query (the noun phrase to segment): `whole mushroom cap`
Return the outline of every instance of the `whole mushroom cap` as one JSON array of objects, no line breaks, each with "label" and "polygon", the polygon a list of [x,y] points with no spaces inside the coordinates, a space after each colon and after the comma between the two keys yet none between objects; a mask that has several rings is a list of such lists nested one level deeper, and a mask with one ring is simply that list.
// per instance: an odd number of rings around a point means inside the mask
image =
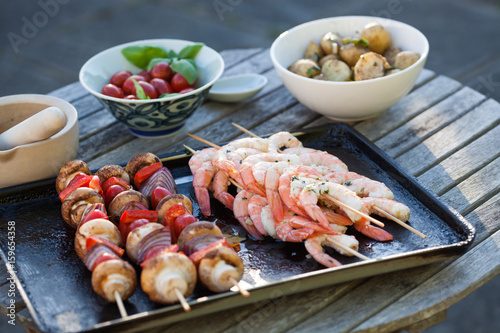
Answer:
[{"label": "whole mushroom cap", "polygon": [[137,284],[137,279],[135,270],[127,261],[115,259],[117,260],[108,260],[99,264],[94,270],[92,276],[92,286],[95,292],[109,302],[116,302],[115,295],[115,291],[118,292],[122,300],[128,299],[135,291]]},{"label": "whole mushroom cap", "polygon": [[149,208],[149,203],[147,199],[141,192],[134,190],[130,189],[119,193],[109,204],[107,209],[109,218],[114,223],[118,225],[121,216],[124,210],[127,203],[133,201],[139,202],[145,206]]},{"label": "whole mushroom cap", "polygon": [[131,158],[127,164],[125,169],[129,176],[130,180],[130,184],[134,185],[134,178],[136,173],[140,170],[148,166],[161,161],[155,154],[147,152],[143,153],[140,153]]},{"label": "whole mushroom cap", "polygon": [[96,173],[97,177],[98,176],[101,183],[102,184],[107,180],[110,178],[115,177],[121,178],[130,184],[130,178],[124,167],[114,164],[110,164],[100,168]]}]

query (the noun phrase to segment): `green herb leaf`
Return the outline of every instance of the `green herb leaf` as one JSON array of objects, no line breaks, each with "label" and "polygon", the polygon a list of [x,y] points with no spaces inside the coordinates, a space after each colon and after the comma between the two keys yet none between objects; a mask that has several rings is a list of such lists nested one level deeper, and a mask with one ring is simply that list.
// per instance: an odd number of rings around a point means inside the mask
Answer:
[{"label": "green herb leaf", "polygon": [[174,58],[178,57],[177,53],[175,51],[171,50],[170,49],[167,53],[167,57],[170,58]]},{"label": "green herb leaf", "polygon": [[161,62],[164,62],[171,63],[172,59],[168,58],[153,58],[149,63],[147,66],[147,70],[149,71],[157,64]]},{"label": "green herb leaf", "polygon": [[179,52],[178,57],[182,59],[194,59],[204,44],[200,43],[195,43],[197,44],[190,45],[185,47]]},{"label": "green herb leaf", "polygon": [[196,80],[198,76],[198,73],[196,67],[189,61],[185,59],[174,59],[172,63],[171,62],[171,67],[173,71],[179,73],[186,79],[189,84],[193,84]]},{"label": "green herb leaf", "polygon": [[134,84],[136,91],[136,95],[139,99],[143,100],[148,99],[150,99],[149,96],[146,95],[143,89],[139,84],[134,78],[131,78],[131,79]]},{"label": "green herb leaf", "polygon": [[150,61],[155,58],[168,58],[167,52],[163,49],[159,47],[147,46],[130,46],[125,48],[121,51],[125,58],[133,64],[138,67],[142,69],[146,69]]},{"label": "green herb leaf", "polygon": [[165,93],[161,95],[160,94],[159,98],[163,98],[175,96],[182,95],[179,93]]}]

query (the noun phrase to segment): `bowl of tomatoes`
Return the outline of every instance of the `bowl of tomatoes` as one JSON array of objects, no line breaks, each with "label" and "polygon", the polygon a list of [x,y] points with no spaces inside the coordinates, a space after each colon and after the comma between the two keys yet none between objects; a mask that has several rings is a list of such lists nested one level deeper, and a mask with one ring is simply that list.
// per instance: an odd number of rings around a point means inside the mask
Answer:
[{"label": "bowl of tomatoes", "polygon": [[79,80],[83,87],[98,99],[115,118],[126,125],[135,136],[146,138],[160,138],[174,134],[182,128],[187,120],[203,102],[207,96],[211,87],[224,71],[224,61],[218,52],[203,44],[185,40],[167,39],[151,39],[125,43],[105,50],[90,58],[82,67],[79,73]]}]

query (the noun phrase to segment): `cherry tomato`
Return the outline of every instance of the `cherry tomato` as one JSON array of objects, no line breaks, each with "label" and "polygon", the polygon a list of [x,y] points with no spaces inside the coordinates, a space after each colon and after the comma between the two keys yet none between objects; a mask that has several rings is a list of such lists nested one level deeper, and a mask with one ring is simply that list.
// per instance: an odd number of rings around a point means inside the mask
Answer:
[{"label": "cherry tomato", "polygon": [[110,80],[110,83],[118,87],[122,87],[122,86],[126,79],[133,75],[132,74],[130,71],[128,71],[123,70],[113,74],[113,75]]},{"label": "cherry tomato", "polygon": [[152,78],[151,73],[145,69],[146,70],[144,70],[137,74],[143,76],[148,83]]},{"label": "cherry tomato", "polygon": [[101,93],[105,95],[118,98],[122,98],[124,97],[124,93],[122,89],[112,84],[107,84],[101,89]]},{"label": "cherry tomato", "polygon": [[164,197],[168,195],[173,194],[171,191],[165,188],[161,187],[157,187],[152,191],[151,198],[151,205],[153,209],[157,209],[156,208],[158,204]]},{"label": "cherry tomato", "polygon": [[106,207],[108,207],[109,203],[114,199],[115,196],[126,190],[120,185],[111,185],[107,190],[104,195],[104,202]]},{"label": "cherry tomato", "polygon": [[137,172],[134,177],[134,183],[137,188],[140,189],[143,183],[152,175],[158,170],[162,168],[162,164],[161,162],[157,162],[142,169]]},{"label": "cherry tomato", "polygon": [[187,213],[180,215],[175,219],[175,220],[173,224],[173,230],[175,234],[175,239],[178,239],[179,236],[186,226],[197,221],[197,218],[191,214]]},{"label": "cherry tomato", "polygon": [[158,94],[158,96],[161,96],[163,94],[168,94],[173,93],[173,90],[171,86],[168,82],[163,79],[159,78],[153,78],[150,82],[150,83],[156,90]]},{"label": "cherry tomato", "polygon": [[[156,90],[153,85],[152,86],[149,82],[141,81],[137,83],[143,88],[145,95],[152,99],[154,99],[158,98],[158,94]],[[134,87],[134,91],[135,93],[135,89]]]},{"label": "cherry tomato", "polygon": [[164,225],[165,226],[170,228],[172,243],[176,243],[177,239],[177,235],[175,231],[175,222],[177,218],[178,217],[184,214],[190,214],[189,210],[181,203],[180,202],[173,205],[169,208],[165,214],[163,223]]},{"label": "cherry tomato", "polygon": [[178,93],[182,94],[185,94],[195,90],[194,88],[187,88],[182,90]]},{"label": "cherry tomato", "polygon": [[130,223],[119,223],[119,230],[123,241],[125,244],[129,233],[134,229],[140,226],[150,223],[150,221],[146,219],[138,219]]},{"label": "cherry tomato", "polygon": [[144,76],[135,74],[137,75],[133,75],[126,79],[124,83],[123,84],[122,88],[125,95],[135,95],[135,87],[134,82],[130,79],[133,78],[138,82],[142,81],[146,81],[146,79]]},{"label": "cherry tomato", "polygon": [[179,92],[185,89],[193,87],[195,83],[194,82],[191,86],[184,77],[179,73],[175,73],[172,78],[170,83],[174,92]]},{"label": "cherry tomato", "polygon": [[173,72],[168,62],[160,62],[153,66],[153,67],[150,72],[152,78],[159,78],[163,79],[168,82],[169,81],[170,81],[173,75]]},{"label": "cherry tomato", "polygon": [[138,100],[137,96],[133,95],[128,95],[124,97],[124,99],[133,100]]}]

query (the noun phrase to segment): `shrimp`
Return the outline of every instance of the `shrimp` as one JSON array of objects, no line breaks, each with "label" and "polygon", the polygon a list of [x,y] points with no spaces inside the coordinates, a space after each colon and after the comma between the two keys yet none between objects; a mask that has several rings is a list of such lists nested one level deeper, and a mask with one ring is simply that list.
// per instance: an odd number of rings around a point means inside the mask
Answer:
[{"label": "shrimp", "polygon": [[321,151],[317,151],[311,153],[299,155],[301,162],[301,164],[311,166],[325,166],[333,170],[344,171],[348,170],[347,166],[337,157],[327,152]]},{"label": "shrimp", "polygon": [[265,188],[266,192],[267,200],[273,213],[273,216],[276,221],[281,222],[284,217],[284,204],[279,193],[279,180],[280,176],[284,169],[289,166],[288,162],[279,162],[272,165],[267,171],[265,175]]},{"label": "shrimp", "polygon": [[211,214],[210,205],[210,197],[208,189],[212,182],[212,179],[217,171],[217,170],[209,161],[204,163],[199,167],[198,167],[193,177],[193,185],[195,192],[196,197],[201,211],[204,216],[208,216]]},{"label": "shrimp", "polygon": [[215,148],[206,148],[195,152],[188,162],[191,172],[194,175],[199,168],[207,161],[211,161],[213,157],[218,150]]},{"label": "shrimp", "polygon": [[308,184],[322,176],[314,168],[303,166],[292,166],[284,170],[279,179],[278,189],[281,199],[286,206],[297,214],[304,217],[308,217],[307,213],[298,205],[298,195],[303,188]]},{"label": "shrimp", "polygon": [[358,174],[354,172],[336,171],[326,177],[327,178],[343,185],[354,191],[358,196],[365,197],[374,197],[381,198],[394,199],[394,195],[390,189],[386,185],[381,182],[373,180],[369,178]]},{"label": "shrimp", "polygon": [[333,267],[337,267],[342,265],[341,263],[323,251],[323,246],[326,245],[331,246],[332,244],[328,239],[327,235],[319,233],[317,233],[305,240],[304,244],[307,251],[316,261],[325,266],[330,268]]},{"label": "shrimp", "polygon": [[313,153],[317,152],[321,152],[320,151],[312,148],[300,147],[290,147],[292,148],[287,148],[282,151],[282,153],[289,154],[300,155]]},{"label": "shrimp", "polygon": [[341,254],[350,256],[352,254],[344,250],[336,245],[336,242],[338,242],[345,246],[357,251],[359,247],[359,242],[352,236],[347,235],[343,234],[337,235],[328,235],[320,233],[316,233],[310,237],[306,239],[305,243],[305,247],[309,254],[318,262],[323,265],[327,267],[337,267],[342,265],[341,263],[323,251],[323,246],[327,246],[333,248]]},{"label": "shrimp", "polygon": [[248,206],[248,212],[252,221],[259,232],[261,234],[265,236],[269,234],[268,233],[263,224],[261,214],[263,208],[268,206],[268,202],[266,198],[256,194],[249,199]]},{"label": "shrimp", "polygon": [[364,205],[367,210],[368,214],[374,214],[381,215],[378,211],[373,208],[377,207],[387,213],[399,219],[404,222],[408,221],[411,213],[409,208],[405,205],[399,202],[390,199],[382,198],[367,197],[362,199]]},{"label": "shrimp", "polygon": [[223,170],[218,170],[213,178],[212,184],[213,194],[216,199],[225,205],[228,209],[233,209],[234,198],[231,194],[226,191],[228,191],[228,187],[230,183],[229,178],[229,174]]},{"label": "shrimp", "polygon": [[268,139],[260,138],[243,138],[241,139],[233,140],[228,144],[237,149],[240,148],[253,148],[258,150],[262,152],[267,152],[269,148],[269,144]]},{"label": "shrimp", "polygon": [[233,205],[233,210],[235,218],[239,221],[243,228],[254,238],[258,240],[263,239],[263,235],[259,233],[253,222],[250,217],[248,210],[248,204],[249,200],[253,197],[254,193],[246,190],[241,190],[236,196]]},{"label": "shrimp", "polygon": [[338,235],[342,233],[341,232],[335,228],[332,228],[330,223],[329,227],[325,227],[316,222],[312,221],[309,219],[299,216],[294,216],[288,219],[291,226],[297,229],[304,228],[308,228],[312,229],[316,232],[320,232],[326,234]]},{"label": "shrimp", "polygon": [[282,161],[295,164],[299,164],[300,161],[296,155],[283,154],[273,153],[264,153],[253,155],[248,157],[244,160],[240,170],[240,174],[245,186],[250,190],[262,196],[266,195],[264,188],[261,184],[258,184],[253,174],[253,166],[260,162],[278,162]]},{"label": "shrimp", "polygon": [[330,209],[325,207],[320,207],[331,226],[333,224],[343,226],[348,226],[353,224],[353,221],[346,217],[346,216],[336,213]]},{"label": "shrimp", "polygon": [[[308,185],[300,192],[299,199],[300,204],[312,219],[321,223],[322,225],[327,226],[329,223],[327,218],[321,209],[317,204],[320,197],[326,195],[330,196],[337,200],[354,209],[359,211],[363,208],[363,204],[360,198],[352,191],[341,185],[330,182],[314,182]],[[344,208],[341,208],[348,216],[354,223],[362,217],[360,215]],[[325,201],[331,201],[327,197]]]},{"label": "shrimp", "polygon": [[302,143],[294,136],[291,133],[282,131],[272,135],[268,139],[268,151],[274,153],[279,153],[281,148],[284,147],[290,148],[295,147],[302,147]]},{"label": "shrimp", "polygon": [[391,234],[384,230],[380,228],[373,226],[368,219],[364,218],[360,219],[354,223],[354,228],[359,232],[375,240],[380,241],[390,241],[394,238]]},{"label": "shrimp", "polygon": [[229,173],[229,175],[239,183],[242,184],[241,176],[240,178],[239,174],[239,170],[242,163],[245,158],[251,155],[262,153],[261,151],[253,148],[237,148],[229,144],[220,148],[214,156],[213,155],[212,164],[220,170],[224,170]]}]

